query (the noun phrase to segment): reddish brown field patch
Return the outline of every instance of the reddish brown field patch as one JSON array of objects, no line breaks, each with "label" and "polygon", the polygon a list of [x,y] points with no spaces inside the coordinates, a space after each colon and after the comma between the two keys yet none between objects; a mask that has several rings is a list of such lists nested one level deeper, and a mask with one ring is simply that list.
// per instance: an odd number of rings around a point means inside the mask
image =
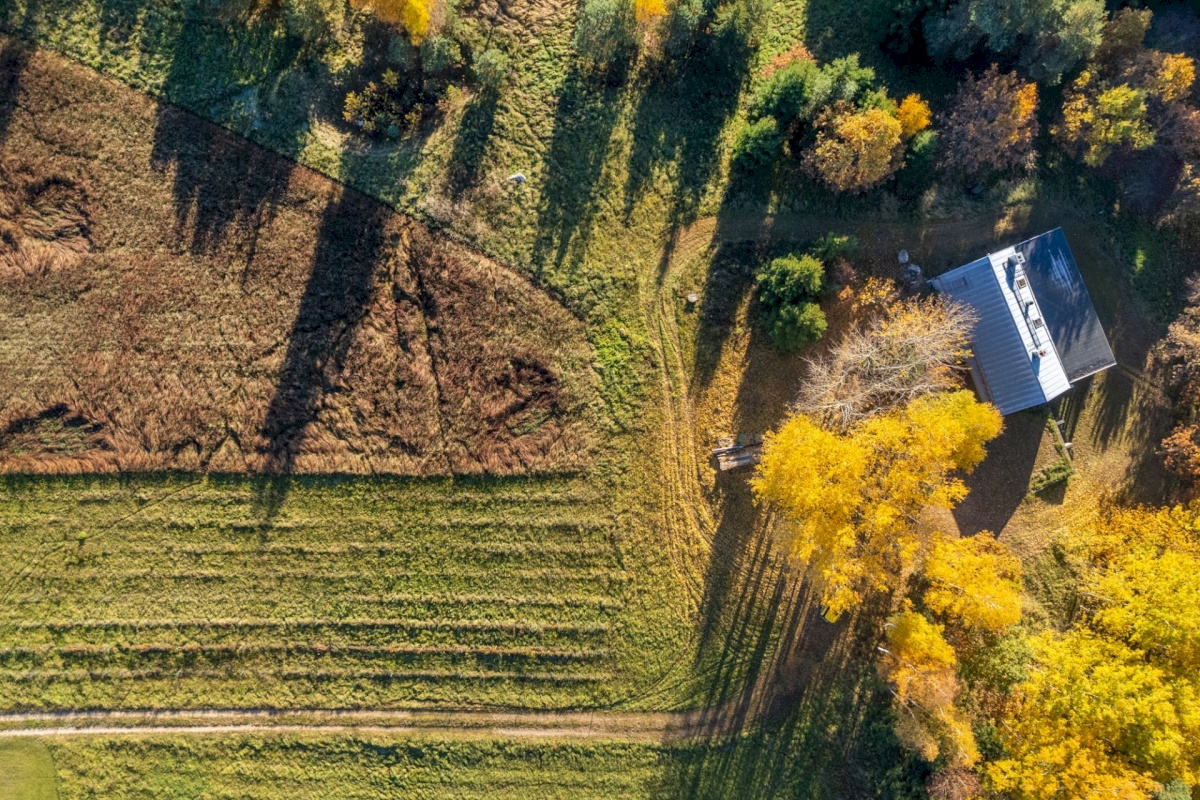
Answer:
[{"label": "reddish brown field patch", "polygon": [[226,132],[46,54],[21,60],[0,103],[7,126],[0,141],[0,471],[65,472],[174,469],[224,471],[390,473],[416,475],[545,472],[577,469],[585,464],[591,440],[587,418],[592,389],[590,352],[580,322],[527,280],[364,197]]}]

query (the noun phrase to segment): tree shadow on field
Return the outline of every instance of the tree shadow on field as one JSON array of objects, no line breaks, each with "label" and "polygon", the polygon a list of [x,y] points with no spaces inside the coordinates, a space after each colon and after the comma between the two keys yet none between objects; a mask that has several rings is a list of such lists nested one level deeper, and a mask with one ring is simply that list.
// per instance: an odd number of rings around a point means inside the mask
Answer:
[{"label": "tree shadow on field", "polygon": [[[704,193],[720,163],[720,134],[736,108],[742,88],[749,77],[749,63],[753,50],[748,41],[748,27],[731,18],[703,35],[686,57],[670,60],[651,73],[642,88],[633,120],[632,144],[624,192],[624,214],[627,225],[639,199],[650,186],[661,179],[659,171],[664,164],[675,173],[665,182],[672,185],[668,223],[672,231],[695,220]],[[673,237],[663,255],[658,276],[661,281],[672,254]]]},{"label": "tree shadow on field", "polygon": [[463,193],[477,184],[480,170],[494,126],[499,94],[495,89],[483,89],[467,106],[457,131],[448,166],[449,175],[448,182],[451,195],[454,199],[459,199]]},{"label": "tree shadow on field", "polygon": [[570,260],[572,269],[582,261],[587,251],[593,220],[601,201],[599,187],[611,139],[620,114],[624,91],[622,87],[629,64],[620,60],[604,68],[593,68],[576,55],[572,60],[559,95],[554,115],[554,127],[545,163],[542,193],[539,202],[537,228],[531,261],[539,276],[548,268],[557,270]]},{"label": "tree shadow on field", "polygon": [[259,499],[268,518],[276,512],[286,493],[287,479],[282,477],[291,474],[304,445],[307,429],[319,412],[324,394],[338,390],[346,358],[355,331],[369,308],[375,272],[398,241],[385,230],[391,209],[353,190],[345,189],[326,209],[320,223],[311,272],[290,334],[278,381],[261,430],[261,453],[265,458],[263,471],[277,478],[267,481]]},{"label": "tree shadow on field", "polygon": [[[187,243],[192,252],[210,254],[225,244],[232,233],[237,235],[236,245],[247,253],[247,262],[253,262],[259,229],[271,219],[273,211],[288,186],[294,163],[181,109],[161,103],[158,112],[151,157],[153,167],[164,170],[174,167],[173,187],[177,236]],[[218,23],[187,15],[162,93],[169,98],[187,92],[190,82],[198,80],[207,67],[208,53],[195,45],[212,35],[210,29]]]},{"label": "tree shadow on field", "polygon": [[707,680],[700,736],[681,752],[652,794],[661,798],[880,797],[920,796],[920,772],[894,739],[885,691],[874,672],[874,648],[884,607],[869,606],[833,625],[820,618],[818,597],[800,575],[790,570],[771,541],[770,522],[753,507],[748,487],[742,477],[722,475],[717,490],[722,514],[705,583],[696,671]]},{"label": "tree shadow on field", "polygon": [[4,137],[15,113],[17,111],[23,73],[29,60],[29,49],[22,43],[12,38],[4,40],[0,47],[0,138]]}]

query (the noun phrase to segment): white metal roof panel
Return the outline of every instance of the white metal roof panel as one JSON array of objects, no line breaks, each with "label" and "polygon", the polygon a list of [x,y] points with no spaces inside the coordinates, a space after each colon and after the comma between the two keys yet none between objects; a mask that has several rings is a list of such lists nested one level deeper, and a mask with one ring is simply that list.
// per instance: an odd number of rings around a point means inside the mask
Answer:
[{"label": "white metal roof panel", "polygon": [[987,256],[995,278],[1005,299],[1007,307],[1023,343],[1025,354],[1029,357],[1032,370],[1040,385],[1046,402],[1068,391],[1071,385],[1049,332],[1024,268],[1024,256],[1019,256],[1012,246]]},{"label": "white metal roof panel", "polygon": [[933,279],[933,283],[941,292],[972,307],[979,318],[972,335],[972,372],[983,391],[984,399],[995,405],[1003,415],[1042,404],[1048,399],[1030,358],[1030,350],[1013,316],[1008,297],[1002,289],[989,258],[983,258]]}]

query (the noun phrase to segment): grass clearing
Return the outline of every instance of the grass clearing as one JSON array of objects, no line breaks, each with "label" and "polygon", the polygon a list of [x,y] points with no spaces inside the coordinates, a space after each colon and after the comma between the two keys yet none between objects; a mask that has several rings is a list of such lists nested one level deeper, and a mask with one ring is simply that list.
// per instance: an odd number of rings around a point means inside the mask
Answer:
[{"label": "grass clearing", "polygon": [[39,741],[23,740],[0,741],[0,795],[9,800],[57,800],[55,766],[50,753],[45,744]]},{"label": "grass clearing", "polygon": [[108,798],[151,797],[161,800],[196,797],[265,800],[338,797],[348,800],[394,796],[425,800],[474,797],[583,799],[664,797],[662,784],[672,765],[687,758],[687,751],[669,746],[555,742],[531,744],[487,740],[446,742],[426,738],[360,734],[337,738],[298,736],[215,737],[200,739],[179,736],[119,737],[107,741],[60,738],[50,743],[57,763],[61,800],[98,797]]}]

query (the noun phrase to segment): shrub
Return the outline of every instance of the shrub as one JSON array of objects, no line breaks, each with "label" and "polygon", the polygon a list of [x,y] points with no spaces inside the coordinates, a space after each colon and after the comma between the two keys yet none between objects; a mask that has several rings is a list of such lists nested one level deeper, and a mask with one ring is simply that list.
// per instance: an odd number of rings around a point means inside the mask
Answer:
[{"label": "shrub", "polygon": [[449,37],[442,35],[434,35],[424,40],[420,45],[421,61],[424,71],[428,74],[435,75],[448,72],[463,65],[463,54],[459,44]]},{"label": "shrub", "polygon": [[504,52],[496,48],[487,48],[476,60],[473,66],[474,73],[481,86],[489,91],[497,88],[505,81],[509,68],[509,59]]},{"label": "shrub", "polygon": [[856,252],[861,244],[855,235],[840,235],[830,232],[817,239],[810,248],[811,255],[825,264],[848,256]]},{"label": "shrub", "polygon": [[767,117],[751,123],[742,129],[734,146],[732,156],[734,166],[737,170],[750,174],[770,169],[782,153],[782,139],[775,119]]},{"label": "shrub", "polygon": [[820,294],[824,281],[824,267],[815,257],[807,256],[789,256],[775,259],[758,273],[758,292],[763,324],[769,337],[777,348],[784,351],[792,350],[819,339],[826,329],[827,323],[823,313],[815,301]]},{"label": "shrub", "polygon": [[777,349],[784,351],[792,351],[819,340],[827,328],[827,321],[823,312],[816,302],[810,301],[795,305],[784,306],[769,318],[764,319],[768,336]]},{"label": "shrub", "polygon": [[1030,492],[1039,493],[1051,487],[1068,481],[1074,474],[1074,469],[1072,464],[1066,456],[1061,456],[1056,461],[1041,470],[1033,479],[1030,484]]},{"label": "shrub", "polygon": [[359,92],[349,92],[346,97],[343,114],[345,120],[367,133],[386,133],[393,137],[416,124],[421,114],[419,103],[422,98],[412,82],[401,82],[397,71],[389,69],[384,71],[379,82],[371,81]]},{"label": "shrub", "polygon": [[932,120],[931,110],[927,103],[916,94],[908,94],[898,106],[896,116],[902,127],[902,134],[905,139],[910,139],[916,134],[928,128]]}]

